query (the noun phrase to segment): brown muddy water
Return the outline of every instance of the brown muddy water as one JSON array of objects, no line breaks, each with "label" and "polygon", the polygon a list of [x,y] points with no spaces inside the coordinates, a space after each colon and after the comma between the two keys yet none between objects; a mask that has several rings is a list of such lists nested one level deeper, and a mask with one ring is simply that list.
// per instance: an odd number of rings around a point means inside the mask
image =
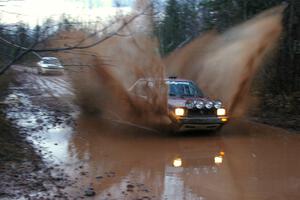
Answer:
[{"label": "brown muddy water", "polygon": [[[17,123],[20,128],[28,132],[28,140],[32,141],[37,151],[42,157],[45,163],[52,171],[53,177],[68,179],[64,185],[59,186],[59,191],[70,199],[189,199],[254,199],[290,199],[295,200],[300,198],[300,163],[298,158],[300,149],[300,136],[280,129],[244,120],[233,120],[218,133],[207,133],[197,132],[171,135],[163,132],[146,131],[142,129],[125,124],[78,115],[78,108],[71,104],[67,110],[66,99],[72,98],[72,89],[67,77],[41,76],[30,73],[20,74],[22,85],[17,87],[11,86],[10,105],[7,111],[7,117]],[[56,199],[57,189],[49,188],[52,193],[48,198]],[[43,193],[29,194],[34,200],[43,197]]]},{"label": "brown muddy water", "polygon": [[[96,192],[96,199],[211,199],[296,199],[300,197],[299,189],[300,174],[299,170],[300,164],[297,160],[300,140],[299,136],[290,134],[278,129],[258,124],[242,121],[235,122],[225,127],[220,134],[201,134],[197,133],[180,135],[164,136],[138,130],[133,130],[125,126],[116,126],[112,129],[105,130],[97,121],[88,121],[84,120],[79,123],[78,133],[70,141],[70,151],[82,159],[87,159],[83,164],[82,171],[87,173],[80,180],[82,186],[90,184]],[[75,170],[71,172],[75,178],[79,171]]]}]

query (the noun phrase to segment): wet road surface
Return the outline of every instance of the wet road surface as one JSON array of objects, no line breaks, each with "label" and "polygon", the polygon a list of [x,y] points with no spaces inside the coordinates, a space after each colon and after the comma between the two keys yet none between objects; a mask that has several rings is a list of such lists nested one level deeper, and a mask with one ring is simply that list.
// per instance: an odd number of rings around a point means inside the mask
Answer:
[{"label": "wet road surface", "polygon": [[[63,191],[68,194],[70,199],[174,199],[231,199],[300,199],[300,163],[299,159],[300,145],[300,135],[276,128],[244,120],[235,120],[226,126],[218,134],[206,133],[189,133],[172,135],[163,133],[156,133],[112,122],[78,116],[78,109],[71,103],[73,90],[66,76],[40,76],[31,72],[23,73],[21,86],[10,86],[11,93],[10,98],[17,102],[8,108],[8,117],[16,121],[21,128],[28,130],[28,140],[32,141],[44,160],[49,166],[53,166],[53,176],[66,176],[73,183],[63,187]],[[71,121],[76,118],[76,126]]]},{"label": "wet road surface", "polygon": [[[217,135],[209,134],[200,135],[196,133],[173,136],[162,136],[135,130],[129,130],[125,127],[120,127],[105,131],[97,122],[79,124],[79,129],[70,142],[70,149],[82,160],[87,159],[84,163],[83,171],[88,172],[83,182],[90,183],[94,187],[98,194],[96,199],[104,199],[109,195],[114,199],[131,199],[145,197],[156,199],[299,199],[300,175],[300,164],[298,160],[299,144],[300,140],[299,136],[285,133],[281,130],[262,125],[249,122],[234,122]],[[128,190],[129,185],[134,185],[133,191]],[[113,172],[113,177],[108,176],[108,172]],[[103,179],[97,180],[100,175]]]}]

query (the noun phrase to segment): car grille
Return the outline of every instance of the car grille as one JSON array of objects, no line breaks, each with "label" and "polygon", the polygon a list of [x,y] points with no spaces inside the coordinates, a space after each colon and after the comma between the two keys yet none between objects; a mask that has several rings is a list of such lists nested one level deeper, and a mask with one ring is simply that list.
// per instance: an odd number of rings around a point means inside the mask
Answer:
[{"label": "car grille", "polygon": [[190,109],[192,110],[188,110],[187,115],[187,117],[192,117],[207,116],[216,116],[216,109]]}]

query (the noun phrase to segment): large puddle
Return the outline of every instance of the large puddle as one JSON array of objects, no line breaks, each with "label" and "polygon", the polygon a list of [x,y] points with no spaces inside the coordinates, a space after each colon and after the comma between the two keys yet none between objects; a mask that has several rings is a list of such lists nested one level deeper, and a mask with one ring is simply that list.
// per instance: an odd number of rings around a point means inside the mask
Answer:
[{"label": "large puddle", "polygon": [[[246,122],[237,122],[227,127],[218,135],[197,133],[172,136],[168,135],[157,135],[139,130],[131,130],[127,127],[119,126],[109,130],[103,130],[103,126],[99,126],[97,122],[84,121],[80,123],[76,134],[71,138],[69,152],[76,153],[78,159],[85,161],[82,170],[84,174],[80,180],[86,185],[90,184],[96,191],[96,199],[104,199],[110,197],[109,199],[130,199],[146,197],[153,199],[299,199],[300,177],[298,156],[300,137],[288,133],[284,133],[280,130],[257,124]],[[74,176],[80,174],[75,171]]]},{"label": "large puddle", "polygon": [[[28,132],[28,139],[31,140],[47,164],[54,167],[53,174],[58,175],[62,173],[67,174],[74,184],[66,187],[65,192],[69,193],[72,200],[77,198],[114,199],[222,199],[300,199],[300,163],[299,159],[300,145],[300,136],[276,128],[246,121],[234,121],[217,134],[205,133],[189,133],[173,135],[148,131],[126,125],[77,116],[75,112],[60,116],[43,106],[36,104],[36,99],[42,97],[28,94],[24,89],[11,87],[13,96],[9,97],[16,101],[9,106],[7,116],[15,121],[20,128]],[[69,118],[77,118],[77,125],[73,126],[68,123]],[[95,192],[95,196],[90,197],[84,196],[89,194],[89,189]]]}]

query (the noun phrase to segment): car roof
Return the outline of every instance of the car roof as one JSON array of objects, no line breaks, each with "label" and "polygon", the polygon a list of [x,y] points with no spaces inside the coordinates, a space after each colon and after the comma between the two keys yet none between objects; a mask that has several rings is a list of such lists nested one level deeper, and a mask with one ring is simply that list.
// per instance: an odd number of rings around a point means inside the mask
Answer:
[{"label": "car roof", "polygon": [[165,81],[173,81],[177,82],[175,81],[182,82],[192,82],[192,80],[184,79],[178,78],[180,79],[176,78],[166,78]]},{"label": "car roof", "polygon": [[57,59],[59,58],[53,57],[42,57],[43,60],[48,60]]},{"label": "car roof", "polygon": [[[192,82],[192,80],[185,79],[179,78],[164,78],[163,80],[167,81],[182,82]],[[137,81],[150,81],[161,80],[158,78],[142,78]]]}]

